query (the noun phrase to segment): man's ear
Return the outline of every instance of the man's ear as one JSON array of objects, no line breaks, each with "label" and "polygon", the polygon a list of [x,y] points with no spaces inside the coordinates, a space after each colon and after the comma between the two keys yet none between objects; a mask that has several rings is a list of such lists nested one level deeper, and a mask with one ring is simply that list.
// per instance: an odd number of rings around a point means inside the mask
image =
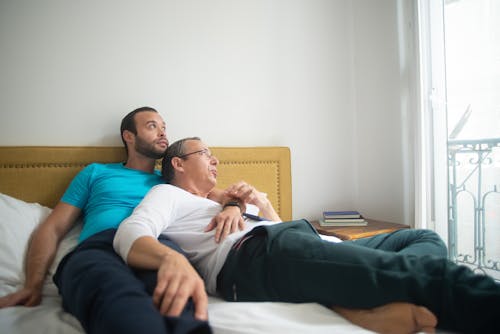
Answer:
[{"label": "man's ear", "polygon": [[124,141],[128,144],[132,142],[135,137],[135,136],[132,132],[128,130],[124,130],[122,136]]},{"label": "man's ear", "polygon": [[183,164],[184,160],[178,157],[173,157],[171,161],[171,163],[174,169],[180,171],[184,171],[183,166]]}]

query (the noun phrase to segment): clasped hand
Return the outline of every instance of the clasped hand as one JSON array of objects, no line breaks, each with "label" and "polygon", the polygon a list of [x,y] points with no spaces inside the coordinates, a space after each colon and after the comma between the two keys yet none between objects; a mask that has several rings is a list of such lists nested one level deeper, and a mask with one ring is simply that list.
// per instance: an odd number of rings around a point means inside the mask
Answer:
[{"label": "clasped hand", "polygon": [[230,186],[225,190],[225,194],[230,197],[235,198],[246,204],[251,204],[256,206],[260,209],[269,204],[268,200],[267,195],[259,191],[244,181],[240,181]]},{"label": "clasped hand", "polygon": [[[206,228],[205,233],[215,229],[215,241],[218,243],[222,241],[230,234],[236,232],[245,228],[245,223],[242,217],[242,213],[240,208],[235,206],[228,206],[213,218]],[[228,187],[220,196],[226,200],[237,200],[243,204],[253,204],[260,208],[268,203],[267,197],[262,193],[258,191],[243,180]]]},{"label": "clasped hand", "polygon": [[241,212],[239,208],[235,206],[229,206],[212,218],[212,219],[205,229],[205,233],[215,229],[215,242],[218,243],[225,239],[229,234],[236,232],[239,230],[243,230],[245,226],[244,221],[242,217]]}]

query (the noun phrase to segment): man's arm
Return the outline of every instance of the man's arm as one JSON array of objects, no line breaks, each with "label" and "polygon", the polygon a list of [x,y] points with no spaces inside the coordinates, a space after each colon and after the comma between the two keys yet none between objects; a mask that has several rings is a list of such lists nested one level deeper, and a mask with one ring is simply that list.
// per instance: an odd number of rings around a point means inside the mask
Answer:
[{"label": "man's arm", "polygon": [[[244,230],[245,224],[241,214],[245,211],[245,203],[237,198],[229,196],[224,190],[218,189],[214,189],[209,193],[208,198],[219,203],[223,206],[223,210],[213,218],[204,231],[208,232],[214,229],[216,230],[214,236],[216,242],[218,243],[225,239],[226,236],[239,230]],[[237,201],[239,205],[237,206],[225,206],[227,202]]]},{"label": "man's arm", "polygon": [[172,198],[175,194],[172,189],[177,189],[167,186],[153,188],[135,209],[130,217],[126,218],[119,226],[113,241],[113,246],[115,250],[129,266],[134,268],[154,270],[158,271],[156,287],[153,293],[153,300],[162,314],[172,316],[179,316],[189,297],[193,298],[196,319],[206,320],[208,316],[207,306],[208,302],[203,280],[185,257],[157,240],[158,236],[167,228],[171,213],[176,210],[176,201]]},{"label": "man's arm", "polygon": [[43,283],[57,251],[58,244],[70,229],[80,214],[81,210],[74,206],[65,203],[59,202],[44,222],[40,224],[34,232],[28,249],[26,261],[26,280],[22,289],[1,298],[0,299],[0,308],[18,305],[31,306],[36,306],[41,302]]},{"label": "man's arm", "polygon": [[261,215],[265,218],[272,221],[281,221],[281,219],[275,210],[270,201],[267,197],[267,195],[259,191],[244,181],[241,181],[227,188],[225,192],[231,197],[237,198],[245,203],[252,204],[258,207]]},{"label": "man's arm", "polygon": [[205,289],[203,280],[184,256],[159,242],[154,237],[144,236],[135,240],[131,247],[127,257],[127,262],[129,266],[136,268],[158,270],[157,285],[153,294],[153,300],[162,315],[179,316],[184,308],[189,298],[192,297],[195,307],[195,318],[202,320],[208,320],[208,299]]},{"label": "man's arm", "polygon": [[209,193],[208,198],[219,203],[223,206],[229,202],[237,201],[241,211],[245,212],[245,205],[246,203],[242,200],[236,197],[230,195],[226,190],[220,189],[215,188]]}]

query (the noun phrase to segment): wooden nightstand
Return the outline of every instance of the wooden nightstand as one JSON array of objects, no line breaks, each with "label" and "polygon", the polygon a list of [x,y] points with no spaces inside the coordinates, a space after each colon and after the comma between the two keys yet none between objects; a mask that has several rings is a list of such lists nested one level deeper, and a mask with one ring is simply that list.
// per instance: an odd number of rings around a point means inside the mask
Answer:
[{"label": "wooden nightstand", "polygon": [[365,218],[369,225],[363,226],[356,226],[334,227],[324,227],[320,226],[318,221],[311,221],[311,223],[317,230],[321,234],[334,236],[339,238],[343,240],[351,240],[368,237],[383,233],[387,233],[406,228],[411,228],[407,225],[394,223],[381,221]]}]

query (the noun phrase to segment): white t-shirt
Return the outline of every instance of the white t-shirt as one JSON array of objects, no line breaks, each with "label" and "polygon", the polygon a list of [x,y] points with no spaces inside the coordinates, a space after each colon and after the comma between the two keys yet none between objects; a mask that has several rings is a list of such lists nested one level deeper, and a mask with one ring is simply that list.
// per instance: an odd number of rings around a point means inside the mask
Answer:
[{"label": "white t-shirt", "polygon": [[156,185],[151,189],[140,204],[136,207],[131,216],[124,220],[119,227],[114,240],[114,247],[118,254],[126,261],[130,249],[135,240],[143,236],[150,236],[158,238],[161,234],[167,236],[181,247],[186,253],[189,260],[205,281],[207,292],[215,295],[216,289],[216,278],[224,263],[232,245],[253,228],[257,226],[274,224],[277,222],[258,222],[250,220],[246,221],[244,230],[229,234],[219,245],[214,241],[215,230],[204,232],[206,227],[214,216],[221,211],[221,205],[209,199],[194,195],[180,188],[167,184]]}]

